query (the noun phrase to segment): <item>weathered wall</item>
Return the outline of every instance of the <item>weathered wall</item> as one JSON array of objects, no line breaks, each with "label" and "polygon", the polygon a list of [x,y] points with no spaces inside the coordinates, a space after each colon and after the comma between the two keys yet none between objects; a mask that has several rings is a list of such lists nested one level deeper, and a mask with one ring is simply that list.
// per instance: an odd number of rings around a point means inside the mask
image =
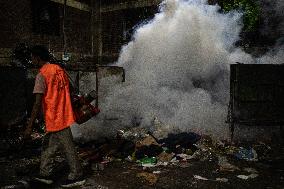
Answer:
[{"label": "weathered wall", "polygon": [[153,17],[157,10],[157,6],[151,6],[149,7],[143,7],[124,9],[117,10],[109,12],[102,12],[102,17],[101,19],[103,24],[102,27],[102,55],[105,61],[115,61],[119,55],[122,46],[129,42],[133,33],[135,26]]},{"label": "weathered wall", "polygon": [[[50,35],[37,33],[33,31],[33,23],[32,0],[10,0],[8,1],[1,1],[0,4],[1,9],[0,12],[0,21],[1,25],[0,36],[0,56],[1,54],[0,64],[7,63],[11,50],[20,42],[26,42],[29,44],[42,44],[48,46],[52,52],[63,52],[63,31],[62,27],[63,17],[63,4],[54,3],[58,7],[59,21],[59,35],[54,34]],[[90,12],[79,10],[75,8],[71,7],[66,7],[66,14],[65,24],[66,32],[66,51],[74,54],[73,58],[77,58],[84,54],[85,55],[91,54],[91,32],[90,21],[91,17]]]},{"label": "weathered wall", "polygon": [[[89,64],[103,63],[109,63],[116,60],[122,45],[126,44],[130,40],[134,25],[153,16],[156,11],[160,0],[113,0],[103,1],[87,0],[81,1],[68,0],[65,17],[65,33],[66,38],[65,43],[67,53],[71,53],[71,59],[73,63],[85,61]],[[0,2],[0,24],[1,28],[0,33],[0,65],[9,64],[11,52],[20,42],[25,42],[30,45],[39,44],[47,45],[56,56],[61,58],[64,48],[63,28],[64,6],[64,0],[48,0],[47,2],[56,7],[58,14],[59,31],[51,34],[41,33],[34,29],[35,18],[33,2],[40,4],[45,1],[27,0],[10,0]],[[93,55],[96,58],[89,58]]]}]

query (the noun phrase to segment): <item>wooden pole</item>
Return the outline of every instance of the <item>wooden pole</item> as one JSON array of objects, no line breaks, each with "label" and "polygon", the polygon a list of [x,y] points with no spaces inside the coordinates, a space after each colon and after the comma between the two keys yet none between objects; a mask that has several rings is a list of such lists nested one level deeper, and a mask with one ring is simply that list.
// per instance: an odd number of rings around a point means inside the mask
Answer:
[{"label": "wooden pole", "polygon": [[62,27],[63,35],[63,52],[65,55],[66,51],[66,35],[65,26],[66,12],[67,0],[64,0],[63,15]]},{"label": "wooden pole", "polygon": [[98,104],[99,90],[99,81],[98,77],[99,73],[98,75],[99,70],[99,66],[97,65],[96,65],[96,104],[95,105],[98,109],[99,103]]}]

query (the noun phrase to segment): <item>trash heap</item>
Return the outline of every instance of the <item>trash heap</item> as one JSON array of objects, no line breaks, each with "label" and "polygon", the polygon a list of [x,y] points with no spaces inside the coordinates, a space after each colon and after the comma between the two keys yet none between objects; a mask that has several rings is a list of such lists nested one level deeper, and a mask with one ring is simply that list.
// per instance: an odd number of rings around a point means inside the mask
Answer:
[{"label": "trash heap", "polygon": [[227,157],[234,158],[235,160],[254,161],[258,161],[257,151],[252,147],[237,147],[232,145],[226,141],[213,140],[210,136],[202,136],[193,132],[184,132],[168,133],[168,128],[164,126],[155,118],[153,122],[154,126],[154,130],[148,130],[139,126],[124,130],[118,130],[114,140],[109,140],[107,139],[99,144],[94,145],[94,143],[88,147],[80,148],[81,152],[79,154],[82,160],[83,158],[86,165],[90,164],[92,169],[97,170],[103,170],[105,165],[110,162],[116,160],[120,161],[124,160],[136,163],[144,168],[165,165],[179,165],[186,162],[203,161],[217,161],[221,171],[231,171],[238,170],[238,167],[229,163]]},{"label": "trash heap", "polygon": [[155,117],[153,121],[153,125],[152,130],[147,130],[144,128],[137,127],[127,130],[119,130],[117,136],[118,138],[133,141],[135,148],[131,154],[126,157],[128,161],[136,162],[144,167],[150,167],[162,165],[175,164],[181,161],[185,162],[190,159],[194,158],[193,154],[198,150],[197,143],[201,138],[201,135],[191,132],[183,132],[169,133],[169,126],[163,124]]},{"label": "trash heap", "polygon": [[113,161],[131,162],[137,172],[136,177],[147,181],[148,184],[153,185],[158,181],[159,175],[164,173],[166,169],[185,168],[201,164],[208,165],[212,165],[213,169],[213,173],[203,174],[201,173],[193,175],[192,179],[201,181],[228,182],[232,179],[252,180],[258,177],[260,173],[255,163],[266,159],[271,152],[271,148],[267,145],[259,141],[253,144],[251,143],[243,144],[245,143],[234,144],[225,140],[223,141],[215,139],[207,135],[202,135],[192,132],[179,132],[169,133],[169,127],[161,124],[156,117],[153,122],[153,126],[148,129],[138,126],[126,129],[118,130],[114,140],[105,139],[101,144],[92,143],[87,147],[79,148],[80,152],[80,156],[84,161],[86,166],[90,166],[91,170],[96,171],[104,170],[107,165]]},{"label": "trash heap", "polygon": [[201,136],[195,133],[187,133],[167,134],[166,127],[162,129],[159,122],[154,118],[155,130],[148,130],[139,126],[123,130],[124,129],[118,130],[115,139],[108,140],[107,139],[99,144],[95,142],[88,144],[84,144],[83,148],[79,148],[80,151],[79,156],[88,164],[89,162],[94,169],[102,169],[103,165],[102,165],[114,160],[124,160],[132,162],[136,162],[142,166],[145,167],[157,166],[161,164],[165,165],[178,162],[179,161],[185,161],[193,157],[191,157],[198,148],[196,144],[201,138]]},{"label": "trash heap", "polygon": [[[192,166],[196,163],[199,164],[213,165],[213,172],[209,174],[203,174],[203,172],[199,172],[192,175],[192,179],[202,181],[227,182],[232,178],[246,180],[255,179],[260,174],[258,167],[253,165],[256,162],[265,161],[273,159],[272,148],[263,142],[257,142],[257,144],[243,144],[233,145],[227,141],[222,141],[214,139],[206,135],[202,135],[192,132],[181,132],[169,133],[168,127],[164,126],[156,119],[154,119],[154,130],[148,129],[138,126],[126,129],[118,130],[116,136],[111,139],[107,138],[103,140],[78,144],[78,154],[82,162],[84,167],[97,173],[103,170],[112,162],[118,161],[123,163],[130,162],[130,169],[134,167],[137,172],[136,177],[147,181],[151,185],[155,184],[160,176],[163,174],[166,169],[185,168]],[[22,175],[33,175],[31,173],[40,162],[40,141],[42,140],[43,134],[39,132],[34,132],[30,143],[26,143],[19,142],[23,145],[17,145],[21,150],[25,150],[26,153],[22,153],[21,157],[16,156],[14,157],[3,156],[0,160],[3,162],[11,162],[19,169],[16,171]],[[59,156],[54,160],[62,165],[63,159]],[[16,183],[22,185],[24,183]],[[28,172],[25,170],[32,170]]]}]

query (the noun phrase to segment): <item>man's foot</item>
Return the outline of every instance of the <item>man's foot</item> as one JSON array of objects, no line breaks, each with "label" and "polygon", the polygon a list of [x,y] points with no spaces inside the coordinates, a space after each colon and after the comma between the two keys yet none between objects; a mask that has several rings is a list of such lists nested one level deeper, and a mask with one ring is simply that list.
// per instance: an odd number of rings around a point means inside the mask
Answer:
[{"label": "man's foot", "polygon": [[70,180],[68,179],[63,182],[62,182],[60,186],[64,188],[69,188],[77,186],[80,186],[84,184],[86,180],[83,178],[79,178],[81,179]]},{"label": "man's foot", "polygon": [[53,184],[53,180],[49,177],[37,176],[39,177],[35,177],[34,180],[42,183],[50,185],[51,184]]}]

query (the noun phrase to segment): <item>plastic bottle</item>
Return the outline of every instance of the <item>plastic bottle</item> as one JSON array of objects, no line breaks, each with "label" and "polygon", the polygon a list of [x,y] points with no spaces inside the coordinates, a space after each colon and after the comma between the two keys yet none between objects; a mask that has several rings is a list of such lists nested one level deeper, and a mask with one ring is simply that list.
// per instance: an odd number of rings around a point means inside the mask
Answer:
[{"label": "plastic bottle", "polygon": [[155,157],[147,157],[140,159],[140,161],[142,165],[147,164],[152,164],[152,165],[157,163],[157,158]]}]

